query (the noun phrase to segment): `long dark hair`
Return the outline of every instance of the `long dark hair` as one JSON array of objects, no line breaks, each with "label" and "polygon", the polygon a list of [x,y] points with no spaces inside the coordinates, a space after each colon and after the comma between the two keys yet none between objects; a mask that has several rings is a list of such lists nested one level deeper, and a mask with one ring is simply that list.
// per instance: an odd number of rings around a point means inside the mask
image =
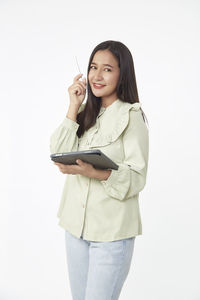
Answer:
[{"label": "long dark hair", "polygon": [[[89,73],[91,63],[95,54],[99,50],[108,50],[115,56],[118,61],[118,65],[120,69],[120,75],[116,89],[117,98],[124,102],[133,103],[139,102],[138,90],[137,89],[136,79],[133,60],[132,55],[128,48],[122,43],[118,41],[109,40],[101,43],[96,46],[90,55],[87,72],[87,78]],[[80,124],[77,133],[78,137],[82,136],[84,132],[94,125],[96,123],[96,119],[99,113],[101,106],[101,97],[97,97],[93,94],[88,79],[87,90],[88,95],[86,103],[84,108],[77,116],[77,123]],[[144,122],[146,117],[141,107]]]}]

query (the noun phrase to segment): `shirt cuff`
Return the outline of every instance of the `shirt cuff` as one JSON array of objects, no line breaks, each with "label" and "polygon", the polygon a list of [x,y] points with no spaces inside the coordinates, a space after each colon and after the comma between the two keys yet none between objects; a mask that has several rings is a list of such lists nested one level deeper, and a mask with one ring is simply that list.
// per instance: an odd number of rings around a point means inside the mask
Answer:
[{"label": "shirt cuff", "polygon": [[113,170],[112,168],[110,175],[107,180],[102,180],[101,182],[104,187],[107,194],[107,195],[115,198],[121,201],[123,201],[129,189],[130,185],[131,175],[130,173],[131,171],[129,166],[125,164],[118,164],[119,166],[118,170]]},{"label": "shirt cuff", "polygon": [[68,129],[72,129],[73,131],[73,129],[77,130],[79,128],[80,124],[79,125],[76,121],[69,119],[71,118],[66,117],[65,118],[62,123],[62,125]]}]

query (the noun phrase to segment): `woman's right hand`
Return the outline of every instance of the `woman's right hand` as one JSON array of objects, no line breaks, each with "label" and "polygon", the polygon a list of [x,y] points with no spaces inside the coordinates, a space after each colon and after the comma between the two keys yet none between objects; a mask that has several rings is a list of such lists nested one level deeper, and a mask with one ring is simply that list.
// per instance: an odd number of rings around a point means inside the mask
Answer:
[{"label": "woman's right hand", "polygon": [[86,78],[83,79],[83,81],[78,80],[82,77],[82,74],[78,74],[78,75],[74,77],[73,83],[68,89],[70,100],[70,106],[71,104],[79,107],[82,103],[84,100],[86,92]]}]

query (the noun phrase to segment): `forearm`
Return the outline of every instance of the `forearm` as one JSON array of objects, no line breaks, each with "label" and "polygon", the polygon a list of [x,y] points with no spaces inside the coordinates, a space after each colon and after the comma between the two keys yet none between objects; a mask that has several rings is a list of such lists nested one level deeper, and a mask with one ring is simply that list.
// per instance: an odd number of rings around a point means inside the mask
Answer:
[{"label": "forearm", "polygon": [[110,175],[111,171],[112,170],[104,170],[98,169],[94,169],[94,173],[92,177],[101,181],[102,180],[107,180]]},{"label": "forearm", "polygon": [[72,120],[76,122],[76,120],[78,112],[80,106],[69,105],[68,111],[66,117],[67,117]]}]

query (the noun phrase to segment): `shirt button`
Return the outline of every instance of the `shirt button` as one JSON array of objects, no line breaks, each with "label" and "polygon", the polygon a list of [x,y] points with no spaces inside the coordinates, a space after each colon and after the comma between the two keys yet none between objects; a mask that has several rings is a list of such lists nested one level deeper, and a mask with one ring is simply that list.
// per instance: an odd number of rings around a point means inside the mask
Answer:
[{"label": "shirt button", "polygon": [[85,206],[86,205],[82,204],[82,207],[85,208]]}]

